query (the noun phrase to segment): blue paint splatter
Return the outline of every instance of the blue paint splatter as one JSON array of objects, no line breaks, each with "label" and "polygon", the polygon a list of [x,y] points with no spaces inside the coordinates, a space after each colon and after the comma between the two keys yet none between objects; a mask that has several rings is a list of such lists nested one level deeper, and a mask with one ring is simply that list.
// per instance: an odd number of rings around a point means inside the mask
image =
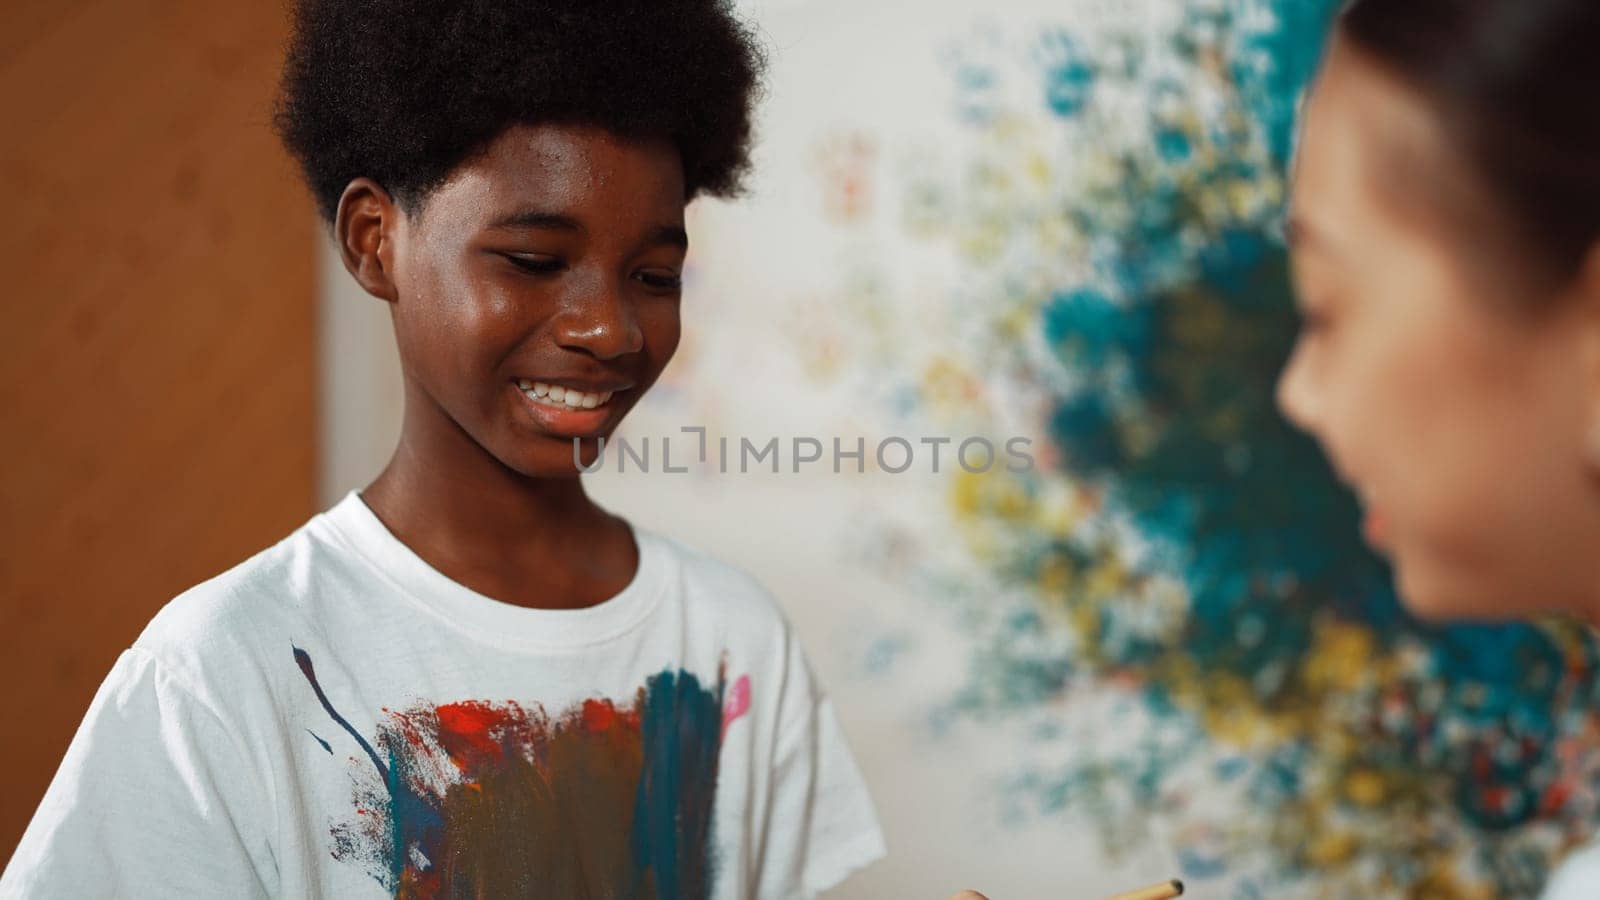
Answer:
[{"label": "blue paint splatter", "polygon": [[332,749],[330,744],[309,729],[306,729],[307,733],[311,735],[324,750],[330,754],[332,754]]}]

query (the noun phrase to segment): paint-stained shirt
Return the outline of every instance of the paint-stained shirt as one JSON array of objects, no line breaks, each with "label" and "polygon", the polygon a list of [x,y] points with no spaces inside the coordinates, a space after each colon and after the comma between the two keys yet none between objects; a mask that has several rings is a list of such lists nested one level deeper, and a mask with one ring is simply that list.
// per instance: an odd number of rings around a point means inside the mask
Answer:
[{"label": "paint-stained shirt", "polygon": [[279,543],[169,602],[117,661],[101,686],[0,882],[3,897],[189,897],[784,898],[813,896],[886,852],[880,825],[832,706],[774,598],[749,576],[645,528],[633,527],[640,562],[632,581],[612,599],[578,610],[532,609],[492,600],[444,576],[396,539],[354,491]]}]

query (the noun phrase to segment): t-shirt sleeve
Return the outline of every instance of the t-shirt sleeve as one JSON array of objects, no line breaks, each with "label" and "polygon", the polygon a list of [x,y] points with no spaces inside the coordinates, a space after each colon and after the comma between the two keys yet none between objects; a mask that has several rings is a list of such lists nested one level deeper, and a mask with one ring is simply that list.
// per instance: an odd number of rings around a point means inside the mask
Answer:
[{"label": "t-shirt sleeve", "polygon": [[260,775],[250,769],[244,749],[210,707],[201,703],[148,650],[125,649],[97,691],[45,795],[0,880],[0,897],[83,898],[118,896],[219,897],[270,897],[277,885],[269,840],[272,812]]},{"label": "t-shirt sleeve", "polygon": [[885,842],[870,795],[840,727],[831,698],[822,690],[797,642],[791,638],[789,665],[780,707],[788,727],[780,727],[775,750],[768,820],[765,828],[757,895],[762,900],[784,900],[813,897],[843,881],[849,875],[886,854]]}]

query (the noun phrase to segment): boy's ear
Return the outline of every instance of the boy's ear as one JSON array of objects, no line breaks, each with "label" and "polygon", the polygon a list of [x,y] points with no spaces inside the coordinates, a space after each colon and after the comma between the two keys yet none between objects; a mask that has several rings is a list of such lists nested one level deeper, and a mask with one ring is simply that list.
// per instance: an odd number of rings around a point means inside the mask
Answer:
[{"label": "boy's ear", "polygon": [[394,279],[394,230],[400,226],[400,211],[388,193],[371,178],[358,177],[347,185],[337,205],[333,236],[346,269],[369,294],[392,303],[399,298]]}]

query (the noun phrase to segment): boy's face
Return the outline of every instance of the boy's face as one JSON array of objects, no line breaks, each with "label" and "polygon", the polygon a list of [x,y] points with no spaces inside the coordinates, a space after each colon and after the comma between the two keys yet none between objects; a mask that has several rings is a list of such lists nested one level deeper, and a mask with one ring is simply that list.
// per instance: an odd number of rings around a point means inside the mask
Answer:
[{"label": "boy's face", "polygon": [[680,279],[688,243],[684,228],[685,187],[680,156],[669,141],[630,141],[594,126],[515,125],[491,143],[482,154],[462,163],[414,219],[401,215],[393,236],[394,324],[407,386],[407,428],[431,428],[430,447],[457,428],[508,468],[529,476],[575,474],[573,438],[581,438],[584,463],[596,458],[596,438],[609,435],[666,366],[679,342]]}]

